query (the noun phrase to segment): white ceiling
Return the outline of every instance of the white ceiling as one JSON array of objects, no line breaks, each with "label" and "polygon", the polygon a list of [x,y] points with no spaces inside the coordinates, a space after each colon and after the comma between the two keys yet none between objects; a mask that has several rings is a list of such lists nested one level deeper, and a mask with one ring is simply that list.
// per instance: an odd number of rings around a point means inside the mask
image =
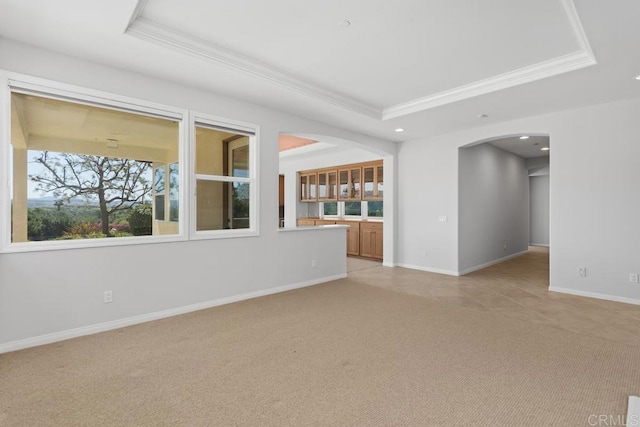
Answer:
[{"label": "white ceiling", "polygon": [[510,152],[524,158],[549,157],[550,153],[550,150],[543,151],[541,150],[544,146],[550,148],[550,140],[549,136],[540,136],[526,135],[530,137],[526,139],[520,139],[520,136],[515,136],[493,140],[486,142],[492,145],[503,150]]},{"label": "white ceiling", "polygon": [[[440,0],[365,0],[306,2],[291,0],[218,0],[214,2],[203,0],[113,0],[105,2],[78,0],[39,1],[35,0],[0,0],[0,36],[121,68],[269,106],[389,140],[400,141],[564,109],[640,96],[640,83],[632,78],[640,72],[639,28],[640,2],[633,0],[525,0],[467,0],[463,2]],[[407,129],[402,135],[392,131],[399,126]],[[475,117],[483,112],[490,118],[480,121]],[[339,25],[342,20],[350,20],[351,26]]]}]

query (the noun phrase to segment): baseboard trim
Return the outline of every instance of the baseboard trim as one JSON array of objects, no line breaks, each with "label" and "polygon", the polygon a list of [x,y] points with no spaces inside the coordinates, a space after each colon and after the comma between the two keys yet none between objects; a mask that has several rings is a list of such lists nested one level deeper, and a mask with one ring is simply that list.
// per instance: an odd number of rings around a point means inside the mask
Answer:
[{"label": "baseboard trim", "polygon": [[529,243],[530,246],[535,246],[546,247],[550,247],[550,244],[538,243]]},{"label": "baseboard trim", "polygon": [[455,271],[427,267],[403,263],[398,263],[397,266],[399,267],[429,272],[433,273],[449,275],[454,276],[459,276],[459,273]]},{"label": "baseboard trim", "polygon": [[629,396],[628,401],[628,406],[626,420],[626,425],[631,426],[638,423],[640,419],[640,397],[634,396]]},{"label": "baseboard trim", "polygon": [[573,289],[550,286],[548,291],[586,297],[598,299],[624,303],[636,305],[640,305],[640,299],[616,296],[612,295],[593,292],[582,291]]},{"label": "baseboard trim", "polygon": [[346,278],[348,274],[344,273],[272,288],[226,297],[204,302],[150,313],[73,329],[0,344],[0,354],[53,343],[79,337],[98,333],[179,315],[241,301],[311,286],[335,280]]},{"label": "baseboard trim", "polygon": [[524,250],[498,259],[489,261],[489,262],[462,270],[459,273],[460,276],[479,270],[510,260],[525,254],[529,251],[528,250]]}]

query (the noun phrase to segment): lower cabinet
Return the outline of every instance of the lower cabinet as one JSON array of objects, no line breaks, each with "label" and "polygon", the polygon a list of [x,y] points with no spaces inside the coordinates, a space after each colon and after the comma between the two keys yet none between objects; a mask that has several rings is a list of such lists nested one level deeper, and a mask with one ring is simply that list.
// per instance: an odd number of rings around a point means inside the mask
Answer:
[{"label": "lower cabinet", "polygon": [[316,219],[315,221],[315,225],[335,225],[337,221],[333,220],[326,220]]},{"label": "lower cabinet", "polygon": [[360,222],[354,221],[336,221],[336,224],[343,225],[347,225],[348,227],[346,235],[347,255],[353,255],[357,256],[361,255],[360,252]]},{"label": "lower cabinet", "polygon": [[373,222],[352,220],[348,221],[342,220],[329,220],[309,218],[297,218],[297,224],[299,227],[310,226],[331,225],[335,224],[348,226],[346,234],[347,255],[359,256],[379,259],[383,259],[383,222]]},{"label": "lower cabinet", "polygon": [[360,222],[360,255],[366,257],[382,259],[383,257],[383,224],[378,222]]},{"label": "lower cabinet", "polygon": [[297,221],[297,225],[298,227],[311,226],[315,226],[315,219],[298,218]]}]

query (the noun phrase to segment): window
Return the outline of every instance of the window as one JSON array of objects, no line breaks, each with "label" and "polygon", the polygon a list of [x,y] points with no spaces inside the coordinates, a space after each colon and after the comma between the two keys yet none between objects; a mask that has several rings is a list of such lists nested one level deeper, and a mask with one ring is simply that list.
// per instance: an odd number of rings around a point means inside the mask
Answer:
[{"label": "window", "polygon": [[338,202],[324,202],[323,205],[323,215],[326,216],[338,216]]},{"label": "window", "polygon": [[367,204],[367,217],[381,218],[384,216],[383,213],[383,201],[368,201]]},{"label": "window", "polygon": [[221,230],[228,235],[238,235],[225,230],[244,230],[244,234],[256,231],[255,174],[255,153],[255,132],[250,129],[237,129],[218,125],[212,121],[198,120],[195,125],[195,186],[196,190],[195,207],[195,236],[219,235]]},{"label": "window", "polygon": [[[55,94],[44,94],[41,90],[33,91],[12,82],[10,88],[11,131],[9,180],[11,184],[10,201],[10,236],[4,242],[36,246],[35,242],[46,242],[51,245],[71,245],[73,241],[91,240],[96,241],[143,236],[166,236],[179,234],[178,227],[155,227],[155,221],[164,219],[166,211],[166,163],[178,166],[181,115],[177,113],[172,117],[154,113],[141,106],[139,112],[129,104],[125,107],[104,104],[104,100],[71,98],[59,91]],[[179,202],[179,176],[174,174],[175,183],[170,197]]]},{"label": "window", "polygon": [[21,76],[19,81],[4,78],[7,97],[0,96],[11,116],[9,138],[4,138],[2,152],[9,156],[0,155],[0,186],[7,185],[11,192],[0,192],[0,218],[7,220],[0,223],[0,250],[9,252],[125,244],[207,238],[251,236],[258,234],[257,199],[257,126],[236,122],[232,123],[197,113],[188,127],[183,120],[188,111],[130,99],[52,82],[45,87],[43,81]]},{"label": "window", "polygon": [[164,221],[165,217],[165,165],[161,165],[154,169],[154,189],[153,187],[154,195],[154,216],[155,220],[160,220]]},{"label": "window", "polygon": [[180,186],[179,163],[176,162],[169,165],[169,221],[175,222],[179,221],[179,188]]},{"label": "window", "polygon": [[362,214],[362,204],[359,200],[358,202],[344,202],[344,212],[345,216],[361,216]]}]

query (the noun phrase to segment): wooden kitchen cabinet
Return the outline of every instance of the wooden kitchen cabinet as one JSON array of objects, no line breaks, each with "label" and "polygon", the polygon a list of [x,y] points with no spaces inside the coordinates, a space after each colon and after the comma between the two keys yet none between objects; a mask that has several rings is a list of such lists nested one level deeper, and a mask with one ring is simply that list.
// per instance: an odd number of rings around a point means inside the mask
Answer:
[{"label": "wooden kitchen cabinet", "polygon": [[312,219],[302,218],[298,218],[297,221],[297,225],[298,227],[311,226],[315,226],[315,219],[311,218]]},{"label": "wooden kitchen cabinet", "polygon": [[336,221],[336,224],[347,225],[348,227],[346,235],[347,247],[347,255],[351,255],[360,256],[360,222],[356,221]]},{"label": "wooden kitchen cabinet", "polygon": [[361,181],[362,167],[350,167],[352,168],[338,170],[339,186],[339,190],[338,199],[347,201],[352,200],[361,200],[361,187],[362,179]]},{"label": "wooden kitchen cabinet", "polygon": [[383,200],[383,166],[374,164],[374,165],[363,166],[362,170],[363,188],[363,200]]},{"label": "wooden kitchen cabinet", "polygon": [[360,256],[381,259],[383,258],[383,222],[360,222]]},{"label": "wooden kitchen cabinet", "polygon": [[336,220],[332,220],[316,219],[315,221],[315,225],[334,225],[336,224]]},{"label": "wooden kitchen cabinet", "polygon": [[332,170],[328,171],[318,171],[318,201],[336,201],[337,199],[338,186],[337,183],[337,170]]},{"label": "wooden kitchen cabinet", "polygon": [[299,174],[300,192],[300,201],[307,202],[313,202],[317,201],[317,177],[318,177],[317,173],[313,172],[313,173],[304,173]]}]

